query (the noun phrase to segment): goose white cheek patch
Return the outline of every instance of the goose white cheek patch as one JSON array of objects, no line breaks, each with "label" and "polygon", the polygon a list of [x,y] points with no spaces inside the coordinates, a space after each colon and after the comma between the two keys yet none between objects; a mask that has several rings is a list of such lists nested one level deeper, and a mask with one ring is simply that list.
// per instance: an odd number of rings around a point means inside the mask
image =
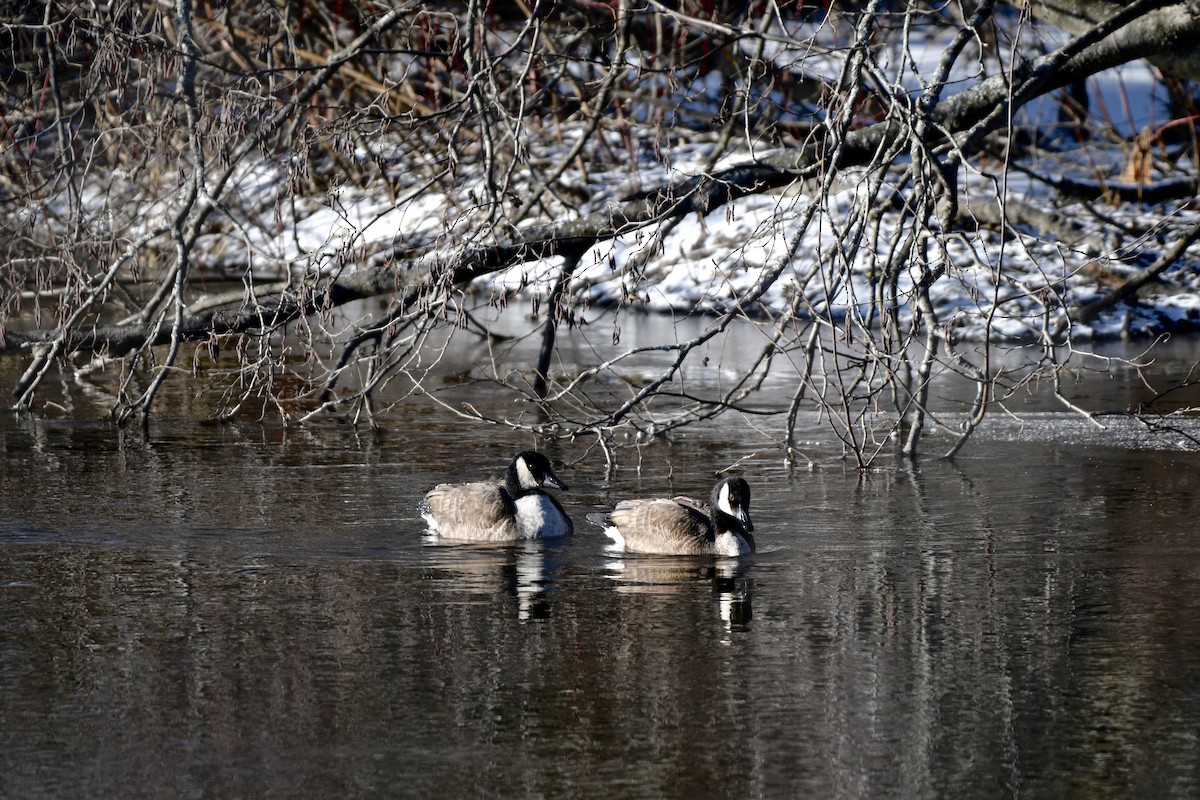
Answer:
[{"label": "goose white cheek patch", "polygon": [[724,484],[720,490],[718,500],[718,506],[720,510],[729,515],[736,517],[737,513],[732,509],[729,496],[729,484]]},{"label": "goose white cheek patch", "polygon": [[526,489],[540,487],[540,483],[535,477],[523,457],[517,461],[517,467],[518,479],[521,487]]}]

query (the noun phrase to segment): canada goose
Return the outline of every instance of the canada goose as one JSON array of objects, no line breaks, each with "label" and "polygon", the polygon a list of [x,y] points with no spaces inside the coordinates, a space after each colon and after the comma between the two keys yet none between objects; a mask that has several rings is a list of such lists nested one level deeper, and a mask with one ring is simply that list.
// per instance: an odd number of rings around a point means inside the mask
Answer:
[{"label": "canada goose", "polygon": [[629,552],[652,554],[737,556],[755,551],[755,540],[751,534],[753,527],[749,512],[750,492],[747,482],[741,477],[728,477],[714,485],[709,505],[688,498],[624,500],[618,503],[609,516],[613,524],[604,531],[614,540],[615,546]]},{"label": "canada goose", "polygon": [[569,488],[555,476],[548,458],[535,451],[522,451],[515,456],[507,469],[503,483],[440,484],[435,486],[426,494],[421,508],[423,516],[433,531],[445,538],[495,542],[554,537],[570,534],[573,529],[572,523],[557,501],[541,488],[547,486],[565,490]]}]

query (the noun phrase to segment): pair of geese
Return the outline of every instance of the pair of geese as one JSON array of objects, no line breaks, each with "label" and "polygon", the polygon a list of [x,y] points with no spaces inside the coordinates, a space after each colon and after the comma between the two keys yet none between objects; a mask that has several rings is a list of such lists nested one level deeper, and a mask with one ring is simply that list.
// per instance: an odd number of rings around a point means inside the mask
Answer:
[{"label": "pair of geese", "polygon": [[[423,515],[433,531],[446,538],[495,542],[563,536],[572,532],[574,526],[559,503],[544,490],[546,486],[564,490],[568,487],[554,475],[549,459],[534,450],[519,452],[508,466],[503,483],[438,484],[427,493],[422,504]],[[714,486],[709,505],[687,498],[622,500],[610,512],[611,525],[604,530],[617,547],[628,552],[650,554],[739,556],[756,550],[750,513],[750,494],[747,482],[739,477],[726,477]]]}]

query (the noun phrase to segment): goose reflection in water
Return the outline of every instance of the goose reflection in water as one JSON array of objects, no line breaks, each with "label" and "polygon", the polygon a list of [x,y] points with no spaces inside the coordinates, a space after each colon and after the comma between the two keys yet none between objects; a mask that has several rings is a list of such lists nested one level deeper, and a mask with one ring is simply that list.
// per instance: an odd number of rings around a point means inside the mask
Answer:
[{"label": "goose reflection in water", "polygon": [[481,594],[491,598],[500,595],[515,598],[518,619],[524,621],[544,620],[550,618],[551,608],[547,591],[552,582],[557,561],[554,555],[560,545],[534,540],[503,547],[489,544],[457,542],[449,543],[434,534],[425,538],[428,553],[432,554],[431,566],[445,573],[434,579],[448,591],[458,594]]},{"label": "goose reflection in water", "polygon": [[615,581],[617,592],[635,594],[683,595],[693,591],[698,584],[709,582],[719,616],[730,629],[746,628],[753,618],[752,600],[753,581],[746,577],[746,565],[739,561],[729,560],[712,561],[702,558],[654,557],[640,556],[620,558],[607,563],[608,576]]}]

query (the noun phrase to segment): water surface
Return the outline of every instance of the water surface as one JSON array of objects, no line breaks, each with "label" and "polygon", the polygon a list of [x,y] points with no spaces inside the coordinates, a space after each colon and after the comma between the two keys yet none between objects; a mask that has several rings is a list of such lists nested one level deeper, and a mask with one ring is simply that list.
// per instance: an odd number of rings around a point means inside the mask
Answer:
[{"label": "water surface", "polygon": [[[327,425],[290,430],[267,424],[215,425],[166,416],[142,431],[117,432],[100,422],[3,418],[0,535],[0,797],[69,797],[1194,797],[1200,794],[1200,491],[1200,456],[1164,445],[1132,447],[1069,414],[1043,410],[1016,424],[998,418],[956,460],[883,460],[860,476],[816,424],[804,436],[812,465],[788,466],[768,441],[740,425],[718,426],[643,447],[612,471],[586,441],[547,447],[572,491],[561,495],[579,530],[567,541],[506,547],[447,545],[425,537],[416,500],[435,479],[495,475],[529,437],[500,429],[447,424],[417,406],[399,409],[378,434]],[[586,518],[622,496],[708,492],[716,470],[738,462],[751,483],[760,553],[737,562],[621,557]]]}]

